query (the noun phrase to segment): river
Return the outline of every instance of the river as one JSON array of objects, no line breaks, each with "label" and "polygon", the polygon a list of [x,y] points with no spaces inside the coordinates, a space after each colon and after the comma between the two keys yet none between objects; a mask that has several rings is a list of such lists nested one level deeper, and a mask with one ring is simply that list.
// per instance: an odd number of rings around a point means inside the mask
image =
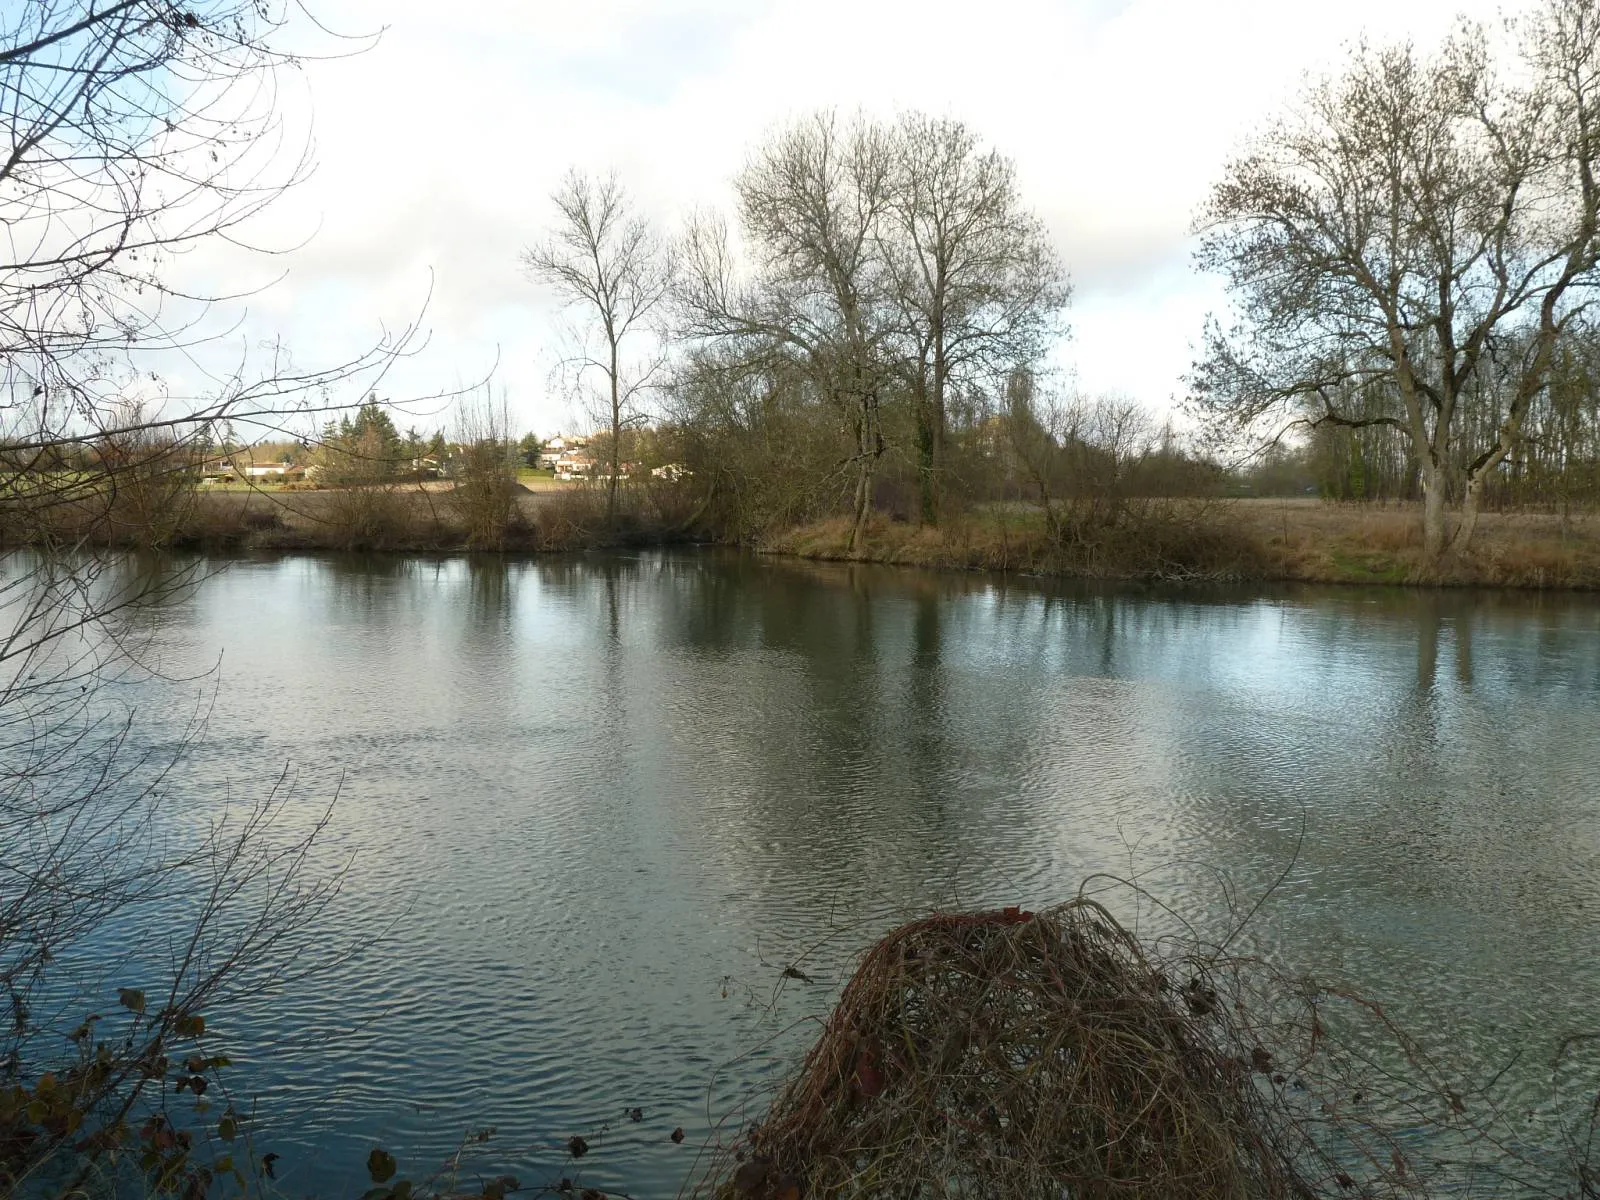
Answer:
[{"label": "river", "polygon": [[[1524,1053],[1505,1085],[1512,1102],[1537,1107],[1556,1035],[1600,1025],[1600,605],[1594,598],[1368,588],[1166,593],[772,560],[719,552],[671,552],[530,560],[298,557],[232,561],[139,621],[166,679],[128,683],[143,737],[159,743],[199,701],[211,710],[204,739],[175,785],[178,810],[197,819],[267,793],[287,766],[300,811],[338,799],[318,863],[351,862],[305,967],[283,988],[212,1015],[212,1037],[234,1055],[239,1093],[254,1097],[286,1191],[327,1195],[360,1188],[367,1151],[380,1142],[414,1175],[442,1161],[470,1129],[496,1127],[474,1159],[537,1184],[577,1174],[580,1184],[670,1196],[714,1124],[758,1097],[807,1042],[853,955],[896,919],[937,905],[1042,904],[1070,897],[1091,872],[1129,876],[1210,930],[1227,926],[1221,871],[1249,904],[1282,875],[1248,935],[1273,960],[1382,998],[1399,1023],[1449,1048],[1467,1075],[1487,1075]],[[814,985],[780,980],[781,966],[802,956]],[[594,1147],[580,1164],[564,1159],[573,1133]],[[1127,919],[1146,919],[1126,892],[1114,901]]]}]

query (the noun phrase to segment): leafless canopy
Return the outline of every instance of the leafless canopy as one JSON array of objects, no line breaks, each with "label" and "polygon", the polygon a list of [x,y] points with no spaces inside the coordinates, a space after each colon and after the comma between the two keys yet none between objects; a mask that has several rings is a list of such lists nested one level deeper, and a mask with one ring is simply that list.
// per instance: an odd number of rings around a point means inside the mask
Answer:
[{"label": "leafless canopy", "polygon": [[923,520],[935,520],[950,393],[1040,357],[1068,293],[1062,270],[1038,221],[1020,203],[1013,167],[958,122],[908,114],[892,125],[824,110],[781,128],[759,145],[736,181],[742,256],[734,250],[727,226],[704,214],[691,223],[680,250],[679,330],[704,353],[693,362],[702,381],[714,362],[722,372],[761,373],[777,391],[792,392],[796,382],[836,415],[847,449],[833,475],[849,482],[854,541],[862,537],[882,461],[898,447],[892,431],[903,415],[911,417]]},{"label": "leafless canopy", "polygon": [[572,363],[578,382],[597,372],[600,378],[600,406],[611,433],[607,511],[608,521],[615,519],[623,429],[637,420],[639,401],[664,361],[660,353],[633,354],[667,294],[670,271],[663,243],[647,219],[637,210],[615,173],[593,180],[574,169],[551,197],[558,217],[547,238],[523,251],[522,262],[529,276],[581,311],[599,340],[581,349]]},{"label": "leafless canopy", "polygon": [[[277,82],[296,63],[285,42],[303,14],[274,0],[29,0],[0,8],[0,565],[0,992],[10,1017],[0,1030],[0,1192],[45,1195],[116,1194],[118,1159],[141,1134],[147,1151],[135,1169],[159,1190],[203,1192],[213,1173],[188,1156],[189,1134],[174,1131],[178,1091],[200,1095],[225,1060],[199,1051],[205,1009],[243,988],[271,986],[299,956],[298,940],[337,891],[338,873],[312,879],[302,869],[325,815],[274,829],[290,798],[288,775],[267,796],[219,811],[208,828],[176,827],[164,814],[170,783],[204,734],[205,706],[158,744],[136,733],[136,715],[108,684],[150,674],[139,636],[147,611],[189,585],[194,570],[120,556],[82,526],[60,538],[60,510],[84,511],[101,532],[135,510],[147,527],[170,522],[202,447],[221,439],[225,423],[279,429],[304,413],[351,405],[409,340],[410,329],[328,369],[296,370],[280,350],[260,362],[217,367],[216,295],[196,294],[178,282],[175,258],[209,238],[238,241],[252,216],[305,173],[306,159],[282,124]],[[118,1016],[87,1015],[77,1004],[110,1010],[103,995],[73,995],[57,964],[73,943],[106,931],[120,921],[139,950],[172,954],[124,983]],[[231,1129],[239,1121],[221,1107],[199,1121]],[[165,383],[181,370],[184,396]]]},{"label": "leafless canopy", "polygon": [[893,295],[902,317],[915,412],[922,520],[934,521],[947,421],[947,393],[952,384],[994,378],[1018,364],[1034,363],[1044,356],[1070,294],[1064,271],[1040,221],[1021,201],[1014,164],[995,150],[983,148],[974,132],[958,121],[910,112],[895,127],[895,172],[884,238],[893,275]]},{"label": "leafless canopy", "polygon": [[[1280,429],[1285,418],[1319,424],[1392,426],[1409,440],[1425,493],[1425,543],[1435,558],[1446,546],[1445,499],[1454,488],[1464,499],[1460,543],[1470,538],[1484,479],[1515,449],[1530,402],[1545,385],[1556,345],[1567,325],[1591,302],[1600,253],[1600,17],[1586,0],[1546,0],[1515,32],[1521,54],[1499,56],[1483,28],[1465,24],[1431,56],[1407,46],[1357,48],[1344,75],[1310,88],[1297,110],[1270,124],[1226,170],[1202,215],[1201,264],[1225,275],[1238,309],[1236,329],[1211,328],[1195,380],[1201,411]],[[1458,446],[1463,398],[1477,384],[1491,351],[1514,342],[1520,350],[1516,385],[1480,443]]]}]

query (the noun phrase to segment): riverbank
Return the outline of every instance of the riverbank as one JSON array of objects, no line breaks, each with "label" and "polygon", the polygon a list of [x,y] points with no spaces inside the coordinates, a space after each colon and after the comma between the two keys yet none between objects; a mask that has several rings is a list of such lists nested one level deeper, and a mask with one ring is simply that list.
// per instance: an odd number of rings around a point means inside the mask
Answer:
[{"label": "riverbank", "polygon": [[1122,527],[1095,537],[1093,528],[1074,529],[1065,541],[1052,537],[1039,511],[1020,507],[986,509],[933,527],[883,520],[870,522],[864,544],[849,550],[850,523],[842,518],[791,529],[762,544],[765,552],[820,560],[869,562],[939,569],[984,570],[1120,580],[1292,581],[1309,583],[1474,586],[1600,591],[1600,514],[1483,513],[1471,550],[1451,556],[1437,571],[1424,571],[1419,514],[1415,505],[1366,506],[1309,499],[1165,502],[1126,519]]},{"label": "riverbank", "polygon": [[[1470,551],[1452,555],[1432,573],[1424,569],[1418,506],[1344,504],[1305,499],[1150,500],[1102,511],[1092,507],[1059,518],[1054,535],[1039,508],[1025,505],[990,505],[928,527],[880,516],[870,521],[863,544],[850,548],[850,520],[835,518],[782,531],[756,546],[763,553],[809,559],[1135,582],[1270,582],[1503,587],[1548,590],[1600,590],[1600,513],[1485,512]],[[60,541],[165,546],[216,553],[248,551],[353,551],[439,554],[482,550],[515,553],[554,553],[716,539],[696,529],[693,499],[673,487],[627,490],[615,521],[606,520],[604,491],[580,485],[513,490],[503,522],[486,537],[444,484],[374,488],[206,490],[187,497],[178,508],[136,508],[120,497],[111,504],[66,504],[50,516],[50,533]],[[0,530],[0,543],[26,542],[17,530]]]},{"label": "riverbank", "polygon": [[59,542],[136,547],[156,546],[216,553],[248,551],[356,551],[410,553],[449,553],[479,550],[524,553],[557,552],[682,541],[689,514],[686,503],[669,489],[639,489],[624,493],[615,520],[606,519],[606,493],[597,487],[546,484],[510,488],[504,509],[486,522],[480,495],[476,512],[459,499],[448,484],[414,483],[372,487],[319,489],[302,487],[210,488],[158,503],[141,503],[138,493],[97,494],[27,514],[27,519],[0,523],[0,544],[24,544],[42,532]]}]

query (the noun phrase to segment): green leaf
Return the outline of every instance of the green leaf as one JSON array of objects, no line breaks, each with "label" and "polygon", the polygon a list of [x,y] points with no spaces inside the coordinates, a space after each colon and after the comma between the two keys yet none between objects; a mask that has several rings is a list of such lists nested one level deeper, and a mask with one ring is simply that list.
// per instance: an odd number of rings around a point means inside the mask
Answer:
[{"label": "green leaf", "polygon": [[223,1116],[218,1125],[218,1135],[224,1141],[232,1141],[237,1134],[237,1122],[233,1116]]},{"label": "green leaf", "polygon": [[395,1175],[397,1168],[396,1160],[389,1153],[375,1146],[367,1158],[367,1167],[369,1175],[373,1182],[380,1185],[385,1183]]},{"label": "green leaf", "polygon": [[118,988],[118,1002],[124,1007],[136,1013],[142,1014],[145,1010],[146,1000],[144,990],[129,988]]}]

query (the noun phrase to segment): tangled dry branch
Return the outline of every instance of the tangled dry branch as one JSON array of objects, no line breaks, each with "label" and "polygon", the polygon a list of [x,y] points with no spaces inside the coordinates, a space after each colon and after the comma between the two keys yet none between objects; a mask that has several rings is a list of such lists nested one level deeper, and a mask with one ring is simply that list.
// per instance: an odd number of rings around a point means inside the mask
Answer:
[{"label": "tangled dry branch", "polygon": [[[1096,901],[1083,897],[1039,914],[1015,909],[929,916],[900,927],[868,949],[817,1042],[765,1116],[715,1155],[692,1195],[795,1200],[802,1196],[1097,1200],[1213,1197],[1252,1200],[1332,1196],[1394,1197],[1426,1194],[1441,1168],[1423,1149],[1461,1148],[1471,1193],[1560,1194],[1540,1187],[1491,1117],[1468,1111],[1479,1098],[1456,1091],[1376,1004],[1279,974],[1260,962],[1190,945],[1164,950],[1145,946]],[[1393,1053],[1381,1063],[1361,1048],[1379,1042]]]}]

